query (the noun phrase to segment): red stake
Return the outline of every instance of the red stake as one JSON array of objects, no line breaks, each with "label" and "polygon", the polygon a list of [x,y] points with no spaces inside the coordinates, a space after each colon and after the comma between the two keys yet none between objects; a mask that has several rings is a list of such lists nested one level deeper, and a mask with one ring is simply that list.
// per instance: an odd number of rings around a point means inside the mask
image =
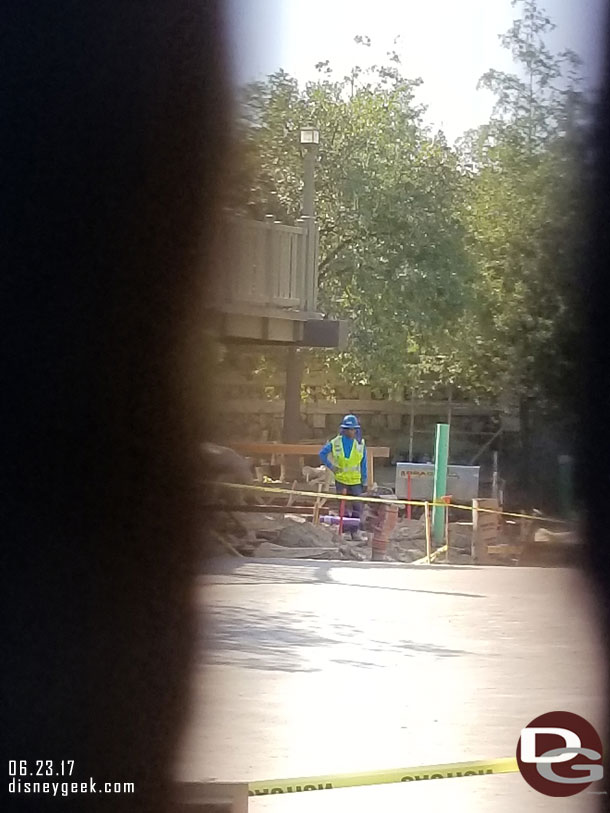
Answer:
[{"label": "red stake", "polygon": [[[411,472],[407,472],[407,500],[411,501],[412,493]],[[412,517],[412,505],[411,507],[410,501],[407,508],[407,518],[410,520]]]}]

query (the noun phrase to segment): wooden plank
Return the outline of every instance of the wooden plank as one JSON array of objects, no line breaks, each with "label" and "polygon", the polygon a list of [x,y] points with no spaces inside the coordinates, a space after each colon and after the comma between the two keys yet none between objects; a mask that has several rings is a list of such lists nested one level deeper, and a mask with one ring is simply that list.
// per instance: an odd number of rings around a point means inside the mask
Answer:
[{"label": "wooden plank", "polygon": [[264,320],[267,327],[267,339],[273,342],[277,341],[282,342],[292,342],[297,340],[295,333],[295,329],[299,325],[291,320],[286,320],[279,318]]},{"label": "wooden plank", "polygon": [[[320,519],[320,513],[322,505],[325,501],[318,497],[315,502],[313,510],[313,524],[318,526]],[[322,483],[319,483],[317,489],[318,493],[320,493],[322,488]]]},{"label": "wooden plank", "polygon": [[488,554],[493,555],[512,555],[517,556],[521,551],[521,547],[513,543],[499,543],[497,544],[488,546]]},{"label": "wooden plank", "polygon": [[[288,507],[292,506],[294,498],[294,494],[290,494],[288,498],[287,505]],[[294,480],[291,487],[291,491],[294,492],[296,488],[298,480]]]}]

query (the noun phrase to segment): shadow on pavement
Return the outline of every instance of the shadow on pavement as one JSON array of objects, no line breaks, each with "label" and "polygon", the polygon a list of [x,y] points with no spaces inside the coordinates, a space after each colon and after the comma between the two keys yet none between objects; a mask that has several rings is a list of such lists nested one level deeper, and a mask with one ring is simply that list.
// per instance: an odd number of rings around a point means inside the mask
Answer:
[{"label": "shadow on pavement", "polygon": [[[305,611],[291,612],[271,612],[243,606],[220,607],[210,606],[205,612],[205,633],[200,638],[197,656],[200,664],[230,665],[272,671],[309,672],[321,671],[331,663],[354,666],[367,669],[384,667],[400,658],[426,655],[436,658],[456,657],[473,653],[426,643],[394,639],[386,641],[371,640],[363,629],[356,626],[332,623],[325,624],[320,615]],[[367,661],[362,661],[354,652],[355,647],[358,653],[366,652]],[[317,666],[315,649],[324,649],[318,660],[322,664]]]},{"label": "shadow on pavement", "polygon": [[[333,578],[332,570],[343,569],[351,569],[357,571],[383,569],[383,564],[366,562],[349,562],[306,560],[274,560],[222,558],[214,560],[207,564],[205,571],[216,583],[240,585],[247,584],[312,584],[340,586],[377,590],[407,592],[470,598],[486,598],[483,594],[454,591],[431,590],[356,582],[342,582]],[[427,569],[442,570],[444,565],[432,565],[428,566],[415,566],[411,569]],[[446,569],[456,569],[450,565]]]}]

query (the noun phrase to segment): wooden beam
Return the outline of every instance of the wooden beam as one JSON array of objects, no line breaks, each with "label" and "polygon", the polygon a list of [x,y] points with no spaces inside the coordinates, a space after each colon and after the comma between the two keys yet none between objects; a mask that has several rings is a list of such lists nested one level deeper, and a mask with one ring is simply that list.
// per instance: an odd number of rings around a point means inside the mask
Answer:
[{"label": "wooden beam", "polygon": [[[246,455],[263,457],[273,455],[317,456],[322,444],[290,444],[271,442],[228,442],[227,446],[242,454]],[[367,448],[369,454],[373,457],[389,458],[390,454],[390,448],[386,446],[373,446]]]},{"label": "wooden beam", "polygon": [[210,310],[218,311],[226,314],[240,316],[248,316],[268,318],[278,318],[302,322],[312,319],[322,319],[321,315],[317,313],[287,308],[271,307],[267,305],[252,305],[251,302],[243,302],[208,306]]}]

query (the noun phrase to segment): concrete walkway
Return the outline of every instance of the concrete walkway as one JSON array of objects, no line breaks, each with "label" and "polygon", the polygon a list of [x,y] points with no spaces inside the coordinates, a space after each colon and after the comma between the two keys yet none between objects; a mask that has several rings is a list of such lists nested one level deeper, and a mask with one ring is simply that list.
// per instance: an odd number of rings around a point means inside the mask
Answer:
[{"label": "concrete walkway", "polygon": [[[513,756],[521,728],[537,715],[557,709],[579,712],[601,730],[602,673],[595,634],[587,622],[587,586],[577,572],[555,569],[416,566],[338,562],[252,561],[231,559],[214,562],[197,587],[197,606],[208,615],[206,629],[201,631],[199,663],[194,678],[192,715],[178,769],[178,778],[190,780],[209,778],[255,780],[357,771]],[[386,813],[417,809],[449,809],[453,811],[590,810],[596,797],[585,793],[567,800],[546,798],[532,791],[519,775],[504,775],[255,798],[250,802],[251,811],[369,811],[374,804]]]}]

